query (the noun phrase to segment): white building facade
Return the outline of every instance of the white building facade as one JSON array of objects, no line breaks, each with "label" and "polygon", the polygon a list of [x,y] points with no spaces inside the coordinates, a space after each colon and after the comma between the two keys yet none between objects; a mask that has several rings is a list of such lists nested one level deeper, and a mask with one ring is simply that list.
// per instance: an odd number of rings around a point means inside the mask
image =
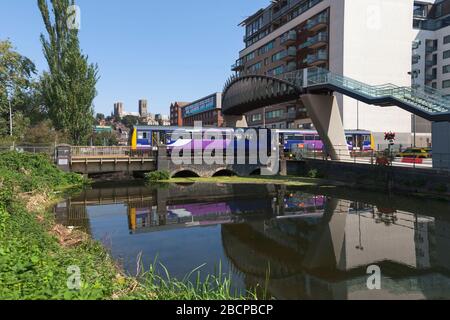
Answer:
[{"label": "white building facade", "polygon": [[[276,0],[266,8],[259,11],[244,21],[242,25],[246,27],[245,45],[233,70],[237,72],[248,72],[272,75],[313,66],[326,68],[335,73],[372,85],[378,85],[390,83],[400,86],[411,86],[411,76],[412,44],[421,32],[413,27],[415,7],[415,0]],[[350,97],[336,94],[345,130],[359,129],[372,131],[377,145],[385,144],[384,133],[390,131],[397,133],[397,144],[411,146],[417,138],[417,123],[422,123],[421,119],[414,121],[412,114],[397,107],[381,107],[368,105]],[[297,40],[287,49],[297,51],[292,60],[277,61],[277,52],[291,35]],[[424,142],[430,142],[432,126],[424,121]],[[327,21],[322,30],[318,30],[313,22],[321,18],[326,15]],[[310,40],[316,37],[327,39],[320,43],[309,46]],[[317,62],[316,56],[323,57],[322,61]],[[267,46],[271,51],[267,54]],[[277,106],[270,106],[272,110]]]}]

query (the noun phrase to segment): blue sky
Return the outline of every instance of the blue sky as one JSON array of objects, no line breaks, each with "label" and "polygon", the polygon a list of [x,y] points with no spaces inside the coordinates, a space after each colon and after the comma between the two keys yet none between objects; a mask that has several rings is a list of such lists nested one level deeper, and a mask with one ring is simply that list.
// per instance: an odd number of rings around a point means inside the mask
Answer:
[{"label": "blue sky", "polygon": [[[137,111],[138,99],[143,98],[149,99],[150,112],[168,114],[170,103],[174,101],[192,101],[217,91],[221,91],[226,78],[231,74],[230,67],[243,47],[243,29],[237,25],[249,15],[268,4],[269,0],[174,0],[170,1],[142,0],[78,0],[77,4],[81,7],[81,28],[80,35],[83,52],[88,55],[90,61],[98,63],[101,77],[97,87],[98,95],[94,102],[96,112],[111,113],[115,101],[123,101],[127,111]],[[43,29],[43,24],[37,5],[37,0],[0,0],[0,39],[10,39],[19,52],[33,60],[41,72],[47,68],[42,52],[39,36]]]}]

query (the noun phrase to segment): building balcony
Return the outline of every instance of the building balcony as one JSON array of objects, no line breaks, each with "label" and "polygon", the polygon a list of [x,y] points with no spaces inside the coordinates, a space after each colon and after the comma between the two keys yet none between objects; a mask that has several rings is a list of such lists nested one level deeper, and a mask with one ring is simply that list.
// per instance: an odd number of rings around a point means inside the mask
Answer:
[{"label": "building balcony", "polygon": [[426,48],[426,53],[429,54],[434,52],[437,51],[437,46],[431,45],[427,45]]},{"label": "building balcony", "polygon": [[319,64],[323,62],[328,60],[328,52],[324,51],[320,51],[314,54],[309,54],[306,59],[306,63],[310,66],[315,66],[313,65]]},{"label": "building balcony", "polygon": [[427,82],[436,80],[437,79],[437,75],[435,74],[426,74],[425,77],[425,79]]},{"label": "building balcony", "polygon": [[437,61],[430,60],[426,60],[425,63],[426,67],[428,68],[433,67],[437,65]]},{"label": "building balcony", "polygon": [[293,44],[297,41],[297,32],[295,31],[288,31],[290,32],[286,33],[282,36],[280,41],[281,45],[289,46]]},{"label": "building balcony", "polygon": [[289,48],[283,51],[280,59],[284,61],[290,61],[296,59],[297,55],[297,48],[295,47],[289,47]]},{"label": "building balcony", "polygon": [[328,33],[326,32],[322,32],[312,37],[309,37],[307,41],[304,45],[305,48],[315,49],[327,44],[328,42]]},{"label": "building balcony", "polygon": [[306,26],[307,30],[315,32],[313,31],[315,31],[319,30],[324,27],[328,25],[328,15],[326,14],[322,14],[312,19],[308,20]]},{"label": "building balcony", "polygon": [[241,71],[245,70],[244,69],[244,64],[242,59],[238,59],[235,64],[234,63],[231,67],[231,70],[236,72]]}]

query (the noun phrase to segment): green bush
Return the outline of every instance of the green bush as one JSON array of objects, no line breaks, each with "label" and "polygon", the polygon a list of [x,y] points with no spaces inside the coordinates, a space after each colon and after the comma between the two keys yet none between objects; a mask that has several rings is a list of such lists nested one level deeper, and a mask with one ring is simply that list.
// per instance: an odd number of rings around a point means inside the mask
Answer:
[{"label": "green bush", "polygon": [[167,171],[164,170],[160,171],[154,171],[146,174],[146,179],[152,182],[161,181],[166,181],[170,179],[170,173]]},{"label": "green bush", "polygon": [[[85,184],[85,180],[81,175],[63,172],[56,167],[44,154],[36,154],[12,152],[5,153],[0,153],[0,187],[9,189],[13,192],[26,192],[48,190],[52,190],[56,188],[64,188],[73,185]],[[0,193],[0,199],[6,195]]]},{"label": "green bush", "polygon": [[323,174],[320,173],[319,170],[315,169],[312,169],[308,171],[307,176],[308,178],[317,179],[323,178]]},{"label": "green bush", "polygon": [[435,187],[435,191],[439,193],[446,193],[448,190],[448,188],[446,184],[442,183],[440,184],[439,185]]}]

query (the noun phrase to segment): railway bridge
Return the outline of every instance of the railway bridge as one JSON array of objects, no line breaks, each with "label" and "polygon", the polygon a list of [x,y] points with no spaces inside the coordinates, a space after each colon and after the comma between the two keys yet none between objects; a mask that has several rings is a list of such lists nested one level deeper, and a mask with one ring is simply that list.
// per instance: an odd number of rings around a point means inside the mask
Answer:
[{"label": "railway bridge", "polygon": [[[129,147],[109,147],[79,146],[61,145],[57,146],[56,157],[56,163],[58,167],[67,172],[73,172],[90,176],[115,173],[125,173],[131,175],[146,173],[154,171],[168,171],[171,177],[186,176],[211,177],[217,175],[232,175],[247,176],[255,174],[260,174],[261,170],[268,169],[268,166],[262,165],[258,160],[257,164],[251,164],[247,158],[236,161],[232,164],[227,164],[224,159],[223,163],[209,164],[205,163],[202,154],[193,154],[190,162],[176,163],[172,160],[167,151],[167,147],[163,145],[158,146],[155,150],[141,151],[136,151]],[[286,168],[285,160],[280,168]],[[277,169],[274,173],[278,173]]]}]

